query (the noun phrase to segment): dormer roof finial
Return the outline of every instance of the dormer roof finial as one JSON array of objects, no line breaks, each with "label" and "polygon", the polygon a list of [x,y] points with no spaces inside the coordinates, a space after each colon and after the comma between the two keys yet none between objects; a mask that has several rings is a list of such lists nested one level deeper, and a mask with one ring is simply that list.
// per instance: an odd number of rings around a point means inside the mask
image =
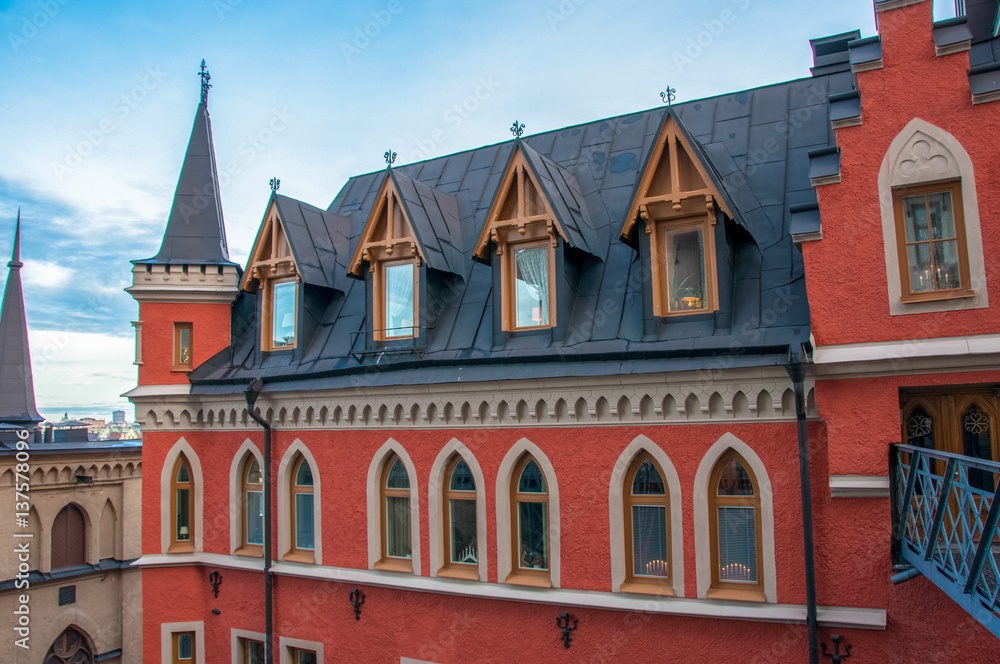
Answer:
[{"label": "dormer roof finial", "polygon": [[211,76],[207,69],[205,59],[201,61],[199,77],[202,79],[201,86],[201,103],[207,106],[208,91],[212,87],[210,84]]}]

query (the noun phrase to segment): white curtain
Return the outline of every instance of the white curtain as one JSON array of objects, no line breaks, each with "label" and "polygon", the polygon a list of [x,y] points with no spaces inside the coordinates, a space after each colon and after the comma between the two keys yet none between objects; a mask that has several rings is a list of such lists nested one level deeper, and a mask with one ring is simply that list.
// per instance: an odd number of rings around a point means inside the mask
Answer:
[{"label": "white curtain", "polygon": [[547,250],[543,247],[516,251],[515,257],[516,268],[521,280],[525,282],[528,292],[540,303],[540,314],[541,320],[536,322],[542,325],[549,323],[549,311],[548,302],[549,292]]},{"label": "white curtain", "polygon": [[411,265],[389,267],[387,271],[388,289],[387,297],[389,306],[389,312],[392,318],[395,319],[413,310],[413,282]]}]

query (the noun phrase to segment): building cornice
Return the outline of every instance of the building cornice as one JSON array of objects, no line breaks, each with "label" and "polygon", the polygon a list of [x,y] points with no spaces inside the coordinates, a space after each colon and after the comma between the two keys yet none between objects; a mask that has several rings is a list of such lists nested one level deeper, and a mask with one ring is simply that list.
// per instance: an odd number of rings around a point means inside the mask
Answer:
[{"label": "building cornice", "polygon": [[138,303],[216,303],[231,304],[236,298],[239,292],[239,268],[234,265],[204,265],[194,264],[188,265],[139,263],[133,266],[133,284],[125,289]]},{"label": "building cornice", "polygon": [[905,375],[919,373],[937,373],[953,371],[987,371],[1000,369],[1000,333],[962,336],[821,346],[814,343],[813,359],[816,378],[847,378],[860,376]]}]

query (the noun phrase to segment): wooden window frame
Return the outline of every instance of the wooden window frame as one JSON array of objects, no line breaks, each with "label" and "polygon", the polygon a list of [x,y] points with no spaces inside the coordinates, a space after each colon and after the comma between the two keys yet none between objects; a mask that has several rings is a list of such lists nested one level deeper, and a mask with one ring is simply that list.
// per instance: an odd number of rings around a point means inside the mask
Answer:
[{"label": "wooden window frame", "polygon": [[[762,512],[760,489],[758,480],[747,460],[735,450],[729,449],[716,461],[709,479],[709,493],[708,497],[709,521],[711,585],[707,593],[708,598],[765,602]],[[719,555],[718,508],[727,506],[744,507],[753,507],[755,519],[757,582],[746,582],[719,581]],[[748,475],[753,488],[753,496],[718,496],[718,487],[722,472],[732,459],[737,460]]]},{"label": "wooden window frame", "polygon": [[[197,634],[193,631],[180,631],[171,633],[171,642],[172,664],[199,664],[197,660]],[[180,659],[179,648],[180,637],[184,635],[189,635],[191,639],[191,658]]]},{"label": "wooden window frame", "polygon": [[[625,531],[625,578],[621,585],[621,592],[645,593],[666,596],[673,596],[673,575],[670,488],[662,468],[649,452],[643,451],[634,458],[624,477],[623,492],[623,512]],[[633,545],[634,534],[633,530],[632,505],[650,505],[664,507],[666,522],[665,528],[668,576],[658,577],[636,574],[634,568]],[[648,460],[659,474],[664,487],[664,495],[649,494],[632,495],[632,487],[637,473],[643,462]]]},{"label": "wooden window frame", "polygon": [[[549,489],[550,481],[539,462],[531,454],[526,452],[515,465],[511,478],[510,493],[510,529],[511,571],[504,582],[511,584],[547,588],[551,587],[552,549],[552,537],[550,529],[551,509],[549,501]],[[520,567],[520,542],[519,505],[519,503],[545,503],[546,507],[545,529],[548,568],[544,570]],[[545,492],[528,492],[522,493],[518,491],[521,475],[529,462],[534,462],[545,483]]]},{"label": "wooden window frame", "polygon": [[[173,360],[172,371],[187,372],[193,370],[193,352],[194,348],[193,339],[193,323],[189,322],[175,322],[173,333]],[[183,331],[186,331],[188,335],[188,346],[189,356],[187,362],[184,362],[181,356],[182,349],[181,336]]]},{"label": "wooden window frame", "polygon": [[479,580],[481,559],[480,548],[481,544],[478,540],[478,510],[476,515],[477,521],[477,539],[476,543],[477,555],[477,563],[456,563],[451,560],[451,523],[450,500],[471,500],[478,509],[478,493],[475,486],[472,491],[454,490],[450,489],[452,475],[459,462],[464,461],[471,471],[471,467],[460,454],[455,453],[446,466],[443,482],[442,491],[443,556],[444,564],[437,573],[440,576],[459,578],[474,580]]},{"label": "wooden window frame", "polygon": [[[892,193],[898,258],[900,273],[900,301],[904,303],[932,301],[972,297],[976,294],[971,287],[970,267],[965,222],[961,180],[951,180],[941,182],[893,188]],[[911,291],[910,281],[908,247],[903,209],[903,197],[932,194],[945,192],[951,194],[961,284],[958,288],[923,291]],[[932,248],[934,240],[928,240]],[[933,248],[931,254],[933,259]]]},{"label": "wooden window frame", "polygon": [[[715,245],[715,232],[716,220],[714,214],[702,213],[690,216],[654,219],[646,224],[646,230],[650,235],[650,257],[652,269],[652,296],[654,308],[654,315],[666,318],[712,313],[718,310],[718,275]],[[670,302],[669,271],[666,261],[667,254],[666,245],[668,231],[687,228],[701,230],[703,241],[703,254],[702,258],[705,277],[704,307],[687,311],[670,311]]]},{"label": "wooden window frame", "polygon": [[[316,533],[315,520],[315,505],[312,513],[314,540],[314,549],[303,549],[298,547],[296,539],[297,525],[296,494],[312,494],[315,501],[315,470],[308,462],[305,456],[300,454],[297,460],[293,463],[291,473],[289,477],[289,516],[290,530],[289,551],[283,556],[284,560],[307,563],[315,563],[315,549],[318,544],[315,540]],[[312,486],[297,485],[297,476],[303,462],[309,465],[310,473],[314,475]]]},{"label": "wooden window frame", "polygon": [[[503,239],[501,278],[502,282],[502,330],[514,332],[549,329],[556,326],[556,311],[555,300],[557,283],[555,276],[555,252],[554,248],[557,244],[557,236],[549,234],[544,223],[536,223],[530,226],[532,232],[523,234],[529,239],[520,238],[516,241],[509,242]],[[527,326],[516,326],[516,273],[515,258],[517,250],[532,249],[535,248],[546,248],[547,263],[549,323]]]},{"label": "wooden window frame", "polygon": [[318,652],[295,646],[288,646],[289,660],[289,664],[301,664],[300,659],[300,653],[312,654],[318,660]]},{"label": "wooden window frame", "polygon": [[[297,348],[299,339],[299,290],[300,284],[297,277],[283,277],[285,278],[269,279],[262,283],[263,292],[262,297],[262,330],[263,334],[262,347],[264,351],[285,351]],[[277,346],[273,343],[274,329],[273,313],[274,309],[274,287],[291,282],[295,285],[293,300],[295,305],[293,313],[294,325],[294,342],[288,345]]]},{"label": "wooden window frame", "polygon": [[241,664],[251,664],[250,655],[250,644],[259,644],[263,647],[265,647],[265,642],[247,637],[238,637],[238,644],[240,648],[240,656],[239,660]]},{"label": "wooden window frame", "polygon": [[[190,552],[195,551],[195,532],[196,528],[194,503],[195,499],[195,485],[192,467],[186,456],[181,452],[175,461],[171,476],[170,502],[170,542],[167,553]],[[179,540],[177,529],[177,492],[185,488],[189,491],[188,506],[188,527],[189,531],[187,540]],[[182,483],[176,480],[182,465],[187,467],[189,481]]]},{"label": "wooden window frame", "polygon": [[[411,558],[404,558],[388,555],[387,502],[387,497],[404,497],[412,501],[412,480],[409,476],[409,472],[399,455],[393,452],[386,459],[383,465],[379,485],[380,517],[380,539],[381,555],[380,560],[373,565],[377,569],[397,572],[412,573],[413,569],[412,557],[414,549],[412,523],[411,524],[410,542]],[[387,482],[390,471],[397,460],[406,473],[410,487],[405,489],[387,488]],[[410,513],[405,517],[410,522]],[[410,507],[412,511],[412,502]]]},{"label": "wooden window frame", "polygon": [[[393,341],[411,339],[419,337],[419,313],[420,309],[419,294],[420,275],[419,262],[416,258],[405,258],[396,260],[376,260],[373,265],[373,307],[374,339],[378,341]],[[387,323],[389,302],[387,288],[388,279],[386,275],[388,268],[406,264],[412,265],[413,271],[413,314],[410,334],[388,335]]]},{"label": "wooden window frame", "polygon": [[248,508],[248,492],[254,490],[260,491],[263,500],[263,476],[260,483],[248,483],[249,474],[252,463],[256,461],[256,457],[252,453],[248,453],[243,465],[241,473],[241,545],[233,554],[240,555],[262,557],[263,553],[263,544],[252,544],[248,542],[247,526]]}]

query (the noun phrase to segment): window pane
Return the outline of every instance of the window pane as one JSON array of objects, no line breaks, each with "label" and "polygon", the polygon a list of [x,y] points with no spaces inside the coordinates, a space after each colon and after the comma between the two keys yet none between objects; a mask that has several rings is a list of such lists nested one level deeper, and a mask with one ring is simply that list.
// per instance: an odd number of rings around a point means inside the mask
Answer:
[{"label": "window pane", "polygon": [[[967,456],[983,459],[989,461],[993,460],[991,429],[989,415],[974,404],[966,410],[962,420],[963,440],[963,453]],[[990,493],[994,492],[993,472],[977,469],[968,469],[968,483],[973,487]]]},{"label": "window pane", "polygon": [[478,560],[476,542],[476,500],[450,500],[450,527],[451,561],[457,563],[476,563]]},{"label": "window pane", "polygon": [[632,505],[632,529],[633,575],[665,577],[669,575],[668,562],[666,520],[666,510],[665,506],[640,505]]},{"label": "window pane", "polygon": [[519,562],[519,568],[538,569],[548,569],[547,516],[547,504],[538,502],[518,502],[518,527],[520,551]]},{"label": "window pane", "polygon": [[474,479],[468,466],[464,460],[460,460],[453,470],[450,483],[450,490],[463,491],[475,491],[475,486]]},{"label": "window pane", "polygon": [[755,507],[718,507],[719,581],[757,583],[756,533]]},{"label": "window pane", "polygon": [[648,459],[643,461],[636,473],[632,486],[632,495],[664,495],[665,493],[663,482],[659,473],[653,464]]},{"label": "window pane", "polygon": [[411,558],[410,498],[406,497],[386,496],[386,551],[388,556],[402,558]]},{"label": "window pane", "polygon": [[915,196],[907,196],[903,198],[903,206],[905,233],[907,242],[924,242],[930,239],[927,222],[926,207],[926,200],[924,195],[919,195]]},{"label": "window pane", "polygon": [[189,541],[190,537],[189,508],[189,489],[178,489],[176,493],[176,541]]},{"label": "window pane", "polygon": [[189,472],[186,463],[182,463],[179,468],[176,481],[179,483],[186,483],[190,481]]},{"label": "window pane", "polygon": [[247,477],[246,481],[251,484],[256,483],[262,483],[262,475],[260,467],[256,459],[252,458],[248,466],[247,473]]},{"label": "window pane", "polygon": [[263,545],[263,509],[262,492],[258,491],[247,491],[246,496],[246,544]]},{"label": "window pane", "polygon": [[907,444],[928,449],[934,449],[933,420],[922,408],[916,408],[907,419]]},{"label": "window pane", "polygon": [[296,284],[292,282],[285,282],[273,285],[272,312],[272,346],[276,348],[288,347],[295,344],[295,308]]},{"label": "window pane", "polygon": [[516,327],[531,327],[549,324],[549,290],[548,267],[548,250],[545,246],[516,250],[514,254],[515,266],[515,297]]},{"label": "window pane", "polygon": [[385,293],[385,337],[412,336],[414,321],[414,266],[410,264],[388,266],[385,271],[386,278]]},{"label": "window pane", "polygon": [[546,488],[544,478],[540,470],[534,460],[529,460],[522,472],[519,480],[517,492],[526,493],[542,493],[546,492]]},{"label": "window pane", "polygon": [[930,291],[934,289],[934,280],[933,265],[931,261],[930,243],[908,245],[907,250],[910,275],[910,288],[912,292]]},{"label": "window pane", "polygon": [[317,654],[311,651],[300,650],[296,650],[296,664],[317,664]]},{"label": "window pane", "polygon": [[295,493],[295,548],[300,549],[310,550],[314,549],[314,529],[313,516],[314,496],[310,493]]},{"label": "window pane", "polygon": [[742,465],[737,459],[733,458],[727,463],[720,476],[717,495],[722,496],[754,496],[753,484],[747,472]]},{"label": "window pane", "polygon": [[408,476],[405,467],[399,458],[395,458],[386,479],[386,488],[393,489],[409,489],[410,487]]},{"label": "window pane", "polygon": [[689,228],[669,229],[665,233],[669,308],[670,312],[698,310],[706,308],[705,275],[703,236],[702,228]]},{"label": "window pane", "polygon": [[313,479],[310,466],[307,461],[303,460],[299,466],[296,475],[296,486],[313,486]]},{"label": "window pane", "polygon": [[264,652],[265,652],[263,643],[255,641],[248,641],[248,651],[250,664],[264,664],[265,660]]},{"label": "window pane", "polygon": [[929,213],[931,237],[935,240],[948,239],[954,239],[956,236],[951,198],[951,193],[946,191],[928,194]]},{"label": "window pane", "polygon": [[936,288],[941,289],[956,288],[960,287],[960,278],[958,268],[958,248],[956,240],[933,242],[933,248],[936,282]]},{"label": "window pane", "polygon": [[179,364],[186,365],[191,364],[191,347],[190,340],[191,330],[186,327],[179,328],[179,337],[177,363]]},{"label": "window pane", "polygon": [[189,633],[183,633],[178,635],[178,659],[192,659],[193,643],[193,635]]}]

